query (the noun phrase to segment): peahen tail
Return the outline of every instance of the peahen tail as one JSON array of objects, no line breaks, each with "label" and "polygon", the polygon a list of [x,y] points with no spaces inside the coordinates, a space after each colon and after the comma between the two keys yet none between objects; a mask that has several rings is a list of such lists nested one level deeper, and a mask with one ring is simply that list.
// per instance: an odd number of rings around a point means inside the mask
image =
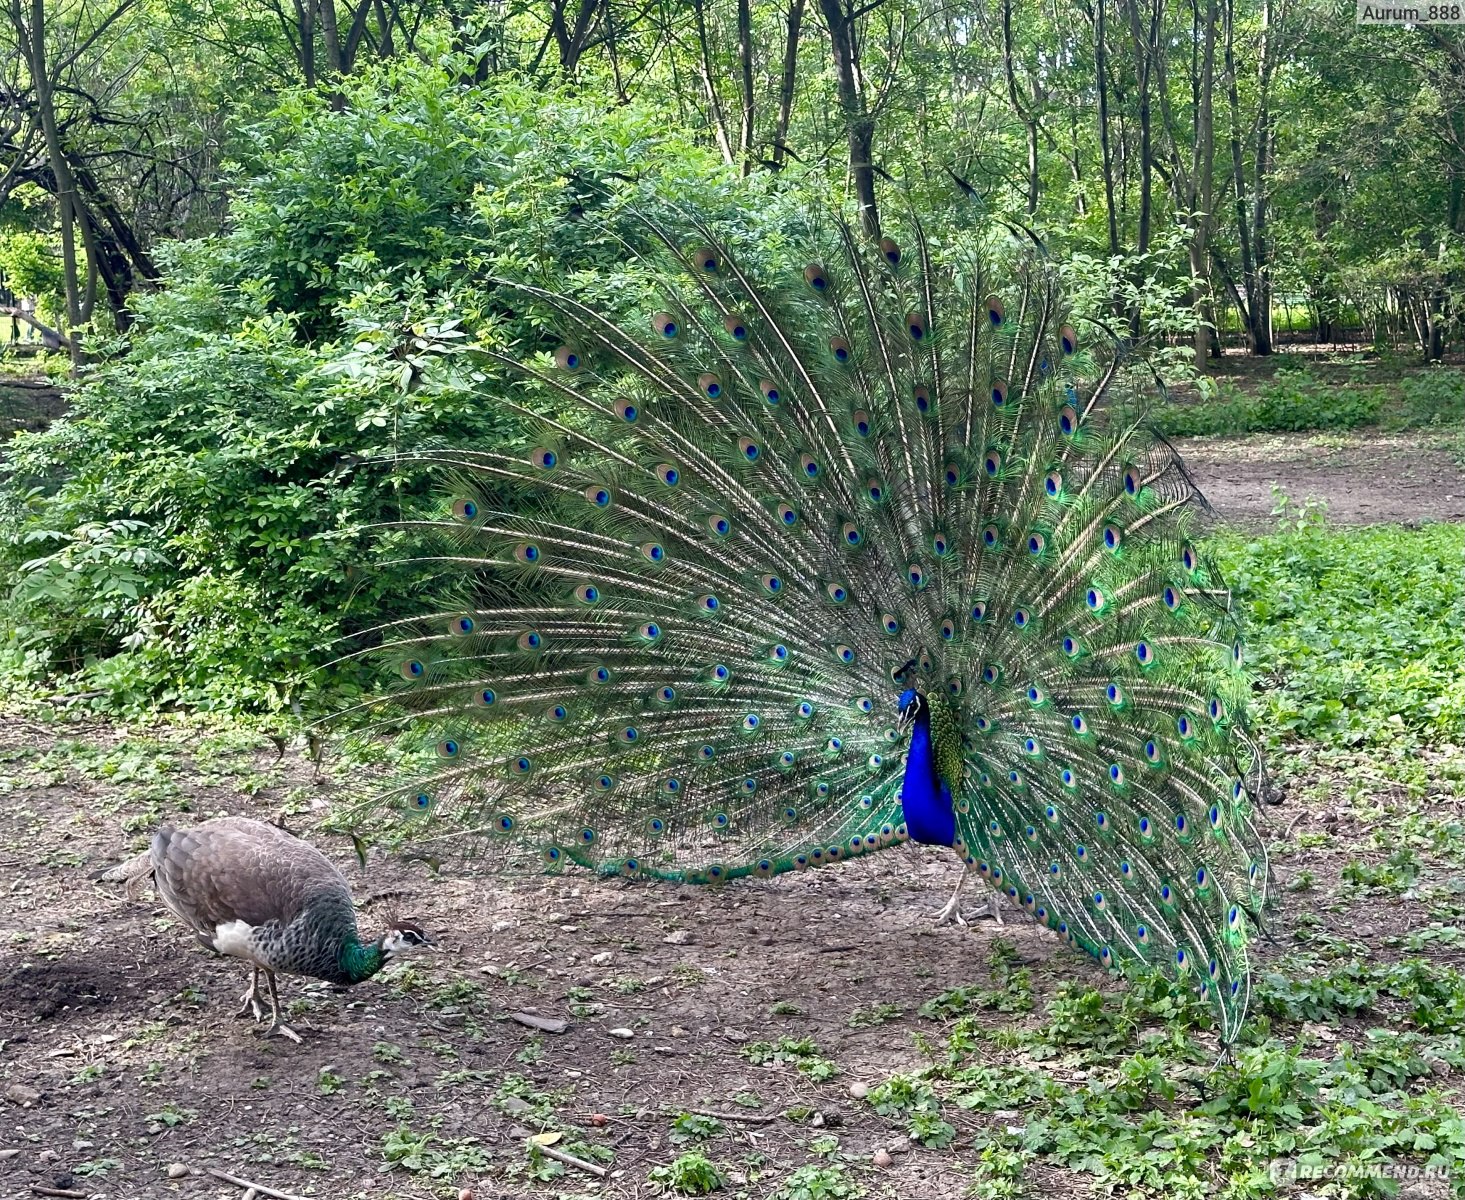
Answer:
[{"label": "peahen tail", "polygon": [[1246,1011],[1248,926],[1265,905],[1268,863],[1248,816],[1264,785],[1260,758],[1241,727],[1248,682],[1224,583],[1190,538],[1200,498],[1172,451],[1133,415],[1145,389],[1102,325],[1066,311],[1050,268],[1029,244],[935,256],[921,230],[869,246],[841,223],[809,236],[818,251],[794,268],[765,245],[729,246],[697,221],[649,226],[665,247],[651,270],[568,289],[500,281],[552,329],[521,353],[485,352],[499,404],[533,432],[512,449],[436,453],[455,490],[427,529],[452,539],[425,569],[457,579],[458,598],[439,616],[379,628],[395,689],[382,725],[406,716],[430,768],[352,815],[379,836],[457,837],[499,866],[576,864],[604,873],[710,882],[830,863],[916,837],[949,842],[972,868],[1062,936],[1112,967],[1140,961],[1189,981],[1211,1001],[1229,1040]]},{"label": "peahen tail", "polygon": [[152,881],[154,867],[150,851],[145,851],[120,863],[92,874],[92,879],[99,882],[124,885],[124,893],[128,899],[134,899],[139,895],[144,887]]}]

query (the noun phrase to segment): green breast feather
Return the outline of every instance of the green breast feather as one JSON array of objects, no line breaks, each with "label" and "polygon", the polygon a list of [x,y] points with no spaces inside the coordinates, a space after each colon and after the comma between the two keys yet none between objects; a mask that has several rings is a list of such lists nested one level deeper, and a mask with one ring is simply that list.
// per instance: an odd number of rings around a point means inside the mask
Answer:
[{"label": "green breast feather", "polygon": [[963,741],[959,719],[955,711],[940,696],[928,695],[926,699],[930,714],[930,728],[934,759],[939,775],[947,784],[954,798],[960,794],[964,768]]}]

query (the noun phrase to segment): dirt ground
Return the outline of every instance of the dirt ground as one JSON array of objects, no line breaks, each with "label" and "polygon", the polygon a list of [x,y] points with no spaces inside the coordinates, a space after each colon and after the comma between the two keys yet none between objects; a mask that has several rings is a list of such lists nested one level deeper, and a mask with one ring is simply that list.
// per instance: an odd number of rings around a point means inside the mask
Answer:
[{"label": "dirt ground", "polygon": [[[849,1089],[922,1064],[921,1038],[940,1039],[944,1023],[918,1015],[920,1004],[954,986],[986,982],[993,939],[1004,939],[1031,973],[1038,1013],[1063,981],[1117,988],[1099,968],[1011,910],[1005,926],[934,927],[927,915],[944,903],[958,871],[949,852],[903,847],[831,869],[710,890],[565,877],[492,882],[374,858],[362,869],[345,839],[311,836],[339,862],[360,900],[367,932],[395,911],[420,918],[442,945],[350,991],[292,979],[283,988],[304,1045],[262,1038],[234,1014],[246,973],[187,940],[151,895],[133,903],[89,881],[92,872],[143,846],[149,829],[234,812],[285,819],[292,831],[307,834],[345,788],[292,747],[280,762],[268,742],[171,727],[128,731],[75,718],[0,715],[0,1183],[1,1197],[237,1199],[248,1193],[209,1170],[269,1186],[277,1196],[426,1200],[474,1188],[476,1198],[654,1195],[647,1173],[697,1144],[676,1142],[680,1113],[721,1114],[704,1151],[731,1172],[725,1196],[765,1197],[797,1167],[838,1157],[870,1200],[944,1200],[962,1195],[972,1179],[972,1136],[993,1121],[1022,1123],[1018,1111],[984,1114],[947,1106],[958,1139],[945,1151],[910,1146],[901,1123],[880,1117]],[[1465,519],[1465,477],[1445,449],[1411,450],[1408,440],[1299,437],[1209,441],[1180,448],[1223,520],[1270,527],[1273,479],[1296,500],[1321,495],[1335,520]],[[1299,877],[1335,882],[1349,855],[1379,856],[1341,781],[1300,752],[1285,768],[1297,782],[1267,826],[1281,895]],[[1401,934],[1429,923],[1430,911],[1407,896],[1339,896],[1310,901],[1314,921],[1342,939]],[[602,1156],[604,1176],[529,1157],[524,1139],[544,1124],[566,1130]],[[750,1062],[750,1042],[811,1038],[824,1068]],[[1090,1179],[1039,1163],[1027,1172],[1028,1193],[1058,1199],[1091,1195]],[[1286,900],[1263,959],[1290,948]],[[1465,787],[1442,781],[1427,803],[1461,808]],[[540,1032],[514,1015],[566,1022],[564,1033]],[[1395,803],[1383,782],[1366,785],[1368,806]],[[1026,1019],[986,1012],[993,1025]]]},{"label": "dirt ground", "polygon": [[1369,431],[1358,434],[1305,434],[1259,435],[1230,438],[1182,438],[1173,443],[1220,520],[1245,528],[1268,529],[1275,526],[1273,486],[1280,487],[1297,506],[1308,500],[1325,501],[1329,520],[1340,524],[1410,523],[1465,520],[1465,472],[1457,448],[1439,435],[1416,431],[1392,435]]},{"label": "dirt ground", "polygon": [[[0,822],[0,892],[9,900],[0,930],[0,1053],[6,1081],[41,1093],[29,1108],[0,1100],[0,1154],[0,1195],[20,1196],[34,1183],[103,1198],[240,1196],[239,1190],[205,1175],[168,1180],[169,1165],[216,1169],[295,1194],[397,1198],[455,1195],[459,1183],[490,1176],[481,1198],[527,1194],[647,1195],[647,1168],[680,1153],[669,1141],[669,1115],[699,1109],[730,1114],[721,1158],[802,1164],[809,1139],[830,1131],[862,1159],[895,1140],[891,1126],[849,1096],[851,1081],[880,1079],[919,1060],[909,1037],[919,1002],[979,975],[990,928],[934,928],[922,914],[941,906],[958,874],[951,855],[900,849],[840,869],[721,890],[623,884],[569,876],[506,884],[431,875],[424,866],[372,862],[363,874],[348,843],[323,839],[366,904],[364,929],[394,909],[421,918],[443,947],[348,992],[297,979],[286,986],[305,1044],[260,1039],[247,1022],[232,1020],[245,972],[189,942],[151,896],[132,904],[89,882],[90,873],[144,842],[120,828],[141,807],[140,827],[237,811],[267,819],[284,805],[314,813],[338,790],[293,753],[276,766],[273,748],[210,751],[200,764],[180,734],[150,749],[172,765],[153,790],[127,777],[151,751],[106,726],[65,728],[83,752],[45,758],[32,747],[54,744],[59,730],[13,719],[0,723],[0,761],[8,803]],[[525,1160],[520,1117],[545,1102],[616,1151],[611,1177],[566,1177],[547,1190],[502,1174]],[[956,1195],[962,1188],[961,1157],[905,1153],[871,1195],[912,1198]],[[383,1139],[400,1125],[476,1141],[471,1150],[442,1151],[444,1179],[383,1169]],[[1066,976],[1104,983],[1102,972],[1056,945],[1025,918],[1002,931],[1049,989]],[[820,1084],[787,1067],[754,1066],[737,1052],[750,1041],[812,1037],[840,1074]],[[543,1035],[509,1018],[517,1012],[569,1021],[565,1034]],[[852,1029],[852,1012],[893,1004],[890,1022]],[[148,790],[174,794],[161,804],[141,799]],[[314,816],[288,819],[302,833]]]},{"label": "dirt ground", "polygon": [[[921,1064],[918,1037],[940,1038],[943,1023],[917,1016],[919,1004],[956,985],[985,982],[993,938],[1004,938],[1031,971],[1039,1013],[1062,981],[1116,988],[1089,959],[1063,948],[1022,913],[1008,912],[1007,925],[934,928],[926,915],[944,901],[957,873],[949,853],[903,847],[827,870],[713,890],[564,877],[489,883],[371,859],[363,870],[343,838],[314,837],[341,865],[362,904],[366,930],[394,910],[421,918],[443,945],[347,992],[304,980],[286,980],[285,995],[305,1044],[261,1039],[248,1022],[232,1020],[245,972],[189,942],[151,896],[131,903],[90,882],[90,873],[138,847],[153,826],[238,811],[266,819],[283,811],[292,830],[306,832],[341,789],[293,749],[283,759],[247,739],[0,718],[0,894],[7,897],[0,932],[0,1196],[240,1198],[242,1189],[205,1173],[213,1169],[296,1196],[424,1200],[474,1186],[477,1200],[523,1196],[649,1197],[648,1171],[691,1147],[673,1142],[675,1116],[698,1110],[722,1115],[723,1131],[704,1148],[733,1172],[726,1196],[765,1197],[789,1171],[829,1153],[828,1135],[873,1200],[940,1200],[961,1195],[971,1179],[971,1136],[992,1120],[1020,1121],[1020,1113],[948,1111],[959,1138],[943,1152],[914,1147],[849,1090]],[[546,1120],[614,1153],[603,1178],[579,1171],[537,1181],[523,1139]],[[1321,775],[1268,825],[1273,841],[1350,826],[1336,787]],[[1370,901],[1366,927],[1347,903],[1325,906],[1326,924],[1340,936],[1407,929],[1430,920],[1417,903]],[[784,1065],[753,1065],[742,1052],[751,1041],[811,1037],[834,1075],[823,1081]],[[1089,1196],[1087,1179],[1041,1165],[1028,1171],[1030,1194]],[[1336,879],[1338,847],[1280,858],[1279,888],[1305,870]],[[567,1021],[564,1034],[539,1033],[511,1014]],[[881,1147],[893,1150],[888,1168],[871,1165]],[[1275,951],[1288,945],[1284,914]],[[995,1024],[1024,1018],[989,1012]]]}]

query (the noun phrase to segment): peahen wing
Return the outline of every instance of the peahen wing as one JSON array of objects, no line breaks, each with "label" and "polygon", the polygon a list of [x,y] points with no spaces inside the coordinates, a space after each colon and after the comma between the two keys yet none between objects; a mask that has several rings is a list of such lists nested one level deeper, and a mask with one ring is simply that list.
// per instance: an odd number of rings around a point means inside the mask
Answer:
[{"label": "peahen wing", "polygon": [[[1232,1033],[1246,1004],[1245,922],[1265,903],[1266,856],[1247,819],[1261,767],[1238,722],[1246,684],[1223,585],[1188,538],[1197,495],[1170,451],[1124,415],[1134,395],[1123,354],[1092,354],[1063,309],[1050,269],[1029,247],[987,246],[935,262],[918,228],[908,255],[890,238],[868,249],[836,223],[800,277],[688,220],[651,227],[666,247],[649,292],[628,287],[612,318],[603,295],[505,282],[525,304],[547,314],[555,334],[537,354],[486,356],[511,379],[500,399],[534,433],[515,449],[437,455],[457,481],[445,518],[427,524],[454,539],[436,565],[462,579],[459,600],[437,617],[379,629],[397,681],[390,712],[405,712],[436,768],[363,808],[376,829],[461,836],[497,864],[580,864],[600,871],[707,882],[819,864],[903,840],[897,676],[945,698],[963,743],[958,848],[967,862],[1048,924],[1110,965],[1139,960],[1195,976]],[[1088,324],[1101,352],[1114,341]]]}]

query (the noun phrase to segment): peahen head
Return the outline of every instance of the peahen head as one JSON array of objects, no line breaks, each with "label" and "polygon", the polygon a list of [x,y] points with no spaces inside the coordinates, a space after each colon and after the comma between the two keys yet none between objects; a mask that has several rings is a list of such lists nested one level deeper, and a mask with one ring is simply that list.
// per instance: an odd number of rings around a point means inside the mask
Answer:
[{"label": "peahen head", "polygon": [[373,976],[397,956],[422,947],[436,948],[435,942],[416,921],[398,918],[391,921],[384,933],[373,942],[360,942],[353,938],[346,939],[341,946],[337,963],[348,982],[357,983]]},{"label": "peahen head", "polygon": [[436,944],[433,938],[415,921],[399,918],[392,923],[379,939],[379,945],[384,964],[392,960],[394,956],[423,947],[435,949]]}]

